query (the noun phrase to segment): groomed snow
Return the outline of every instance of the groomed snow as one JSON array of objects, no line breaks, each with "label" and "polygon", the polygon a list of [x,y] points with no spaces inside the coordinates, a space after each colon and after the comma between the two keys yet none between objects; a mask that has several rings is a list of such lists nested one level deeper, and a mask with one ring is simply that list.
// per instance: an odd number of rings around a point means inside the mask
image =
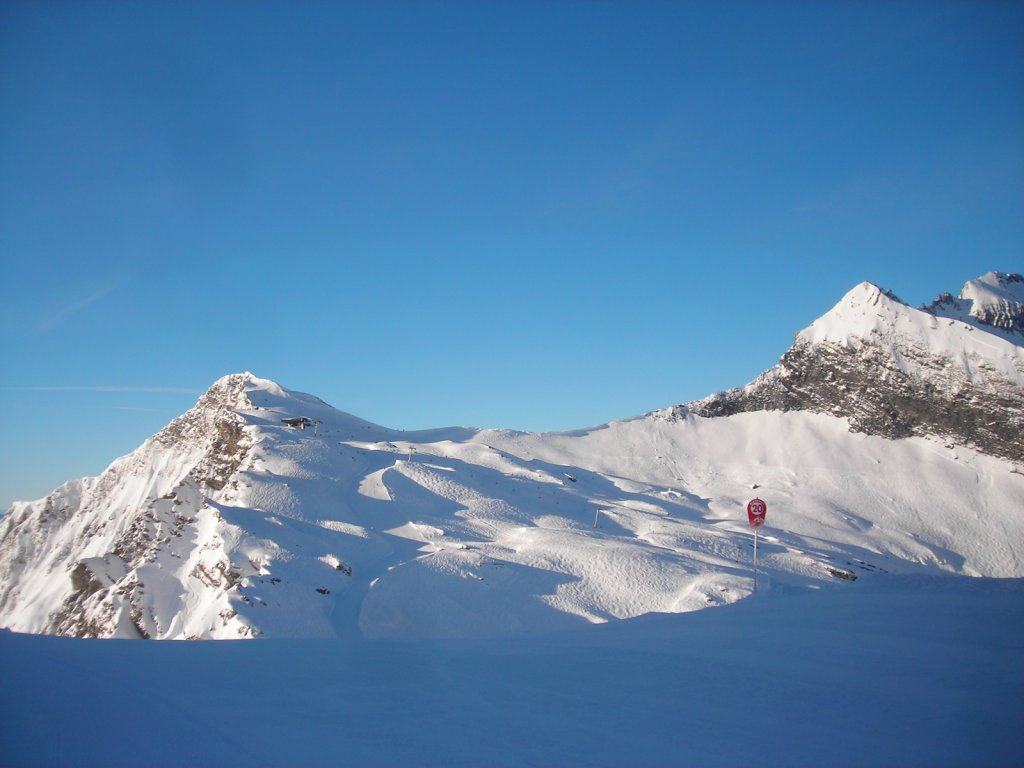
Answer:
[{"label": "groomed snow", "polygon": [[1010,766],[1024,764],[1024,663],[1019,640],[1024,629],[1024,582],[945,577],[875,575],[838,590],[775,590],[721,609],[684,614],[656,615],[534,639],[397,642],[276,640],[223,643],[132,643],[0,634],[5,683],[0,688],[0,753],[4,765],[123,766],[456,766],[732,766],[862,768],[866,766]]}]

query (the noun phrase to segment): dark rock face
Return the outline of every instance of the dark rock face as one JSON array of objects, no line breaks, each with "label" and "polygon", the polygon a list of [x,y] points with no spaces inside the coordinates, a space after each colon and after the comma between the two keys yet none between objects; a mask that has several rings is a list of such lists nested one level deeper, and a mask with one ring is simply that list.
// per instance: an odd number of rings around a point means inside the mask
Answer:
[{"label": "dark rock face", "polygon": [[959,298],[946,293],[920,310],[912,309],[889,292],[865,282],[850,291],[831,311],[800,333],[779,364],[745,387],[723,392],[685,406],[690,413],[710,417],[760,410],[804,410],[847,418],[851,430],[893,439],[927,435],[1011,461],[1024,462],[1024,357],[1017,329],[1024,327],[1023,276],[993,271],[965,285]]},{"label": "dark rock face", "polygon": [[252,407],[245,395],[245,376],[233,375],[214,386],[201,397],[193,409],[173,421],[152,439],[169,448],[185,443],[200,443],[206,445],[205,454],[188,475],[196,483],[213,491],[220,491],[243,463],[252,444],[243,430],[244,421],[235,413],[235,409]]},{"label": "dark rock face", "polygon": [[712,417],[759,410],[805,410],[848,418],[852,430],[893,439],[915,436],[936,436],[977,449],[983,453],[1016,461],[1024,461],[1024,391],[994,371],[987,371],[988,381],[985,390],[972,386],[959,369],[948,365],[945,357],[916,357],[916,362],[930,372],[926,380],[905,373],[890,356],[868,343],[853,348],[827,343],[810,344],[798,342],[782,357],[780,364],[747,387],[722,392],[687,406],[690,412],[700,416]]}]

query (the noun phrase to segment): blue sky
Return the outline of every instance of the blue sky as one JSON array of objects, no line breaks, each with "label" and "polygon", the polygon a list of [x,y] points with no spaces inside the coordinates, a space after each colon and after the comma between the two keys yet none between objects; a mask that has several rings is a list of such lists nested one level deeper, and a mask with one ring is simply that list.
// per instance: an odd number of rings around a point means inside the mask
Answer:
[{"label": "blue sky", "polygon": [[774,363],[802,329],[862,280],[876,281],[916,305],[987,271],[1024,269],[1024,7],[1019,3],[888,3],[580,3],[18,3],[0,5],[0,419],[0,503],[40,496],[68,478],[97,473],[191,405],[212,380],[245,369],[389,427],[416,428],[457,424],[546,430],[574,428],[626,417],[744,383]]}]

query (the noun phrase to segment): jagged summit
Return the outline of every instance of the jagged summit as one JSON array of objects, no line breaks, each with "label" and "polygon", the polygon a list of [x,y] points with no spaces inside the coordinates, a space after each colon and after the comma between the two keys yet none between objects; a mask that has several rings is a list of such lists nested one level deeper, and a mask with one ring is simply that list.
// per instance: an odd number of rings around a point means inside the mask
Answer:
[{"label": "jagged summit", "polygon": [[[179,418],[194,422],[201,415],[206,418],[224,417],[225,413],[232,413],[244,424],[274,424],[285,418],[305,418],[312,422],[321,423],[333,428],[359,432],[366,431],[385,433],[393,431],[335,408],[314,395],[287,389],[275,381],[247,372],[224,375],[216,380],[199,399],[195,407]],[[167,429],[175,428],[176,419]]]},{"label": "jagged summit", "polygon": [[936,316],[949,318],[988,330],[994,329],[1005,332],[1019,344],[1024,336],[1024,276],[1016,273],[990,272],[977,279],[969,281],[964,285],[957,298],[948,293],[942,294],[934,302],[921,308]]},{"label": "jagged summit", "polygon": [[[975,334],[977,323],[966,323],[958,318],[946,317],[945,324],[933,313],[912,308],[890,292],[866,282],[852,289],[828,312],[796,335],[796,344],[830,344],[857,351],[867,344],[878,347],[901,372],[922,380],[933,378],[939,368],[951,375],[951,367],[970,384],[983,386],[992,374],[1002,377],[1017,385],[1024,385],[1024,367],[1019,343],[1000,334],[994,339],[991,334]],[[980,330],[993,331],[993,326],[984,326]]]}]

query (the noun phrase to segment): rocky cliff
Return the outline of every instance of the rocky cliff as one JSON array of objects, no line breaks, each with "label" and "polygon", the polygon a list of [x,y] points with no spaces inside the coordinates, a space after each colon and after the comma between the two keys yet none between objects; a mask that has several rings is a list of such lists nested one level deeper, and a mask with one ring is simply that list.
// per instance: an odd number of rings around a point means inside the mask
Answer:
[{"label": "rocky cliff", "polygon": [[992,273],[965,285],[960,298],[942,297],[929,306],[914,310],[890,293],[866,282],[849,292],[831,311],[800,333],[776,366],[745,387],[725,391],[686,406],[692,414],[714,417],[761,410],[804,410],[848,418],[852,430],[894,439],[912,436],[931,436],[1015,461],[1024,463],[1024,337],[1018,334],[1024,323],[1024,304],[1015,298],[1024,286],[1022,276]]}]

